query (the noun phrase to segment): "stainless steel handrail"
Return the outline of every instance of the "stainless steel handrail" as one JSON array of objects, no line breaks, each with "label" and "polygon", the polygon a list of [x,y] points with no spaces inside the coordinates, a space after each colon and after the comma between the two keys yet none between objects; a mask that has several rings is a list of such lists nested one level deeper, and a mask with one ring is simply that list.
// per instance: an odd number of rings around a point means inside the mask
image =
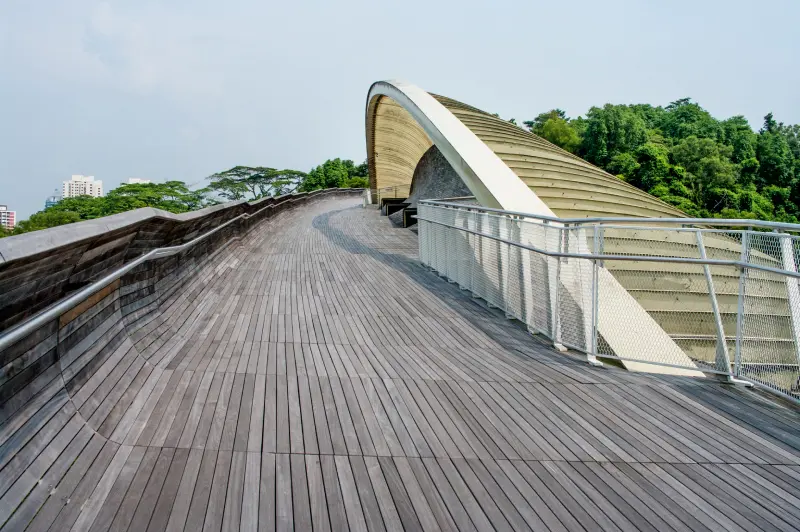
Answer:
[{"label": "stainless steel handrail", "polygon": [[422,217],[416,216],[417,220],[435,224],[497,241],[516,247],[552,257],[584,259],[595,261],[631,261],[677,263],[681,263],[701,265],[730,266],[753,269],[784,275],[800,279],[800,273],[747,262],[719,259],[697,259],[693,258],[637,255],[589,254],[551,251],[480,232],[452,225]]},{"label": "stainless steel handrail", "polygon": [[[799,403],[800,380],[796,372],[800,363],[800,300],[794,241],[800,237],[783,231],[800,231],[800,225],[741,220],[733,221],[752,230],[707,227],[732,221],[727,220],[671,219],[678,227],[645,227],[646,222],[662,222],[666,219],[618,218],[591,219],[598,223],[585,223],[588,219],[565,219],[514,212],[443,200],[422,200],[417,218],[420,222],[420,257],[422,262],[453,282],[526,324],[531,331],[544,334],[560,349],[569,347],[585,353],[590,363],[597,364],[598,357],[723,375],[731,383],[761,386]],[[645,347],[637,340],[618,335],[610,340],[606,335],[603,348],[599,346],[599,269],[608,262],[643,263],[638,266],[619,266],[625,271],[650,270],[644,263],[681,264],[703,268],[714,325],[707,339],[715,342],[711,360],[683,346],[674,346],[693,363],[682,362],[667,348],[662,356],[643,359],[637,355]],[[670,254],[666,256],[603,253],[604,231],[616,226],[628,231],[632,227],[694,234],[700,258]],[[757,303],[745,317],[745,297],[761,295],[764,290],[746,289],[749,269],[779,276],[787,289],[789,317],[760,321],[763,312]],[[726,330],[712,276],[719,274],[733,277],[733,272],[712,272],[710,266],[738,269],[738,280],[735,349],[729,345],[734,339],[732,332]],[[770,346],[749,346],[745,357],[744,340],[752,342],[752,328],[775,326],[776,320],[789,319],[792,328],[786,341],[792,342],[793,352],[774,354]],[[704,236],[712,234],[741,234],[742,251],[729,258],[709,258],[705,251]],[[749,254],[760,251],[747,243],[754,234],[772,239],[764,245],[781,253],[767,265],[748,261]],[[555,279],[549,261],[543,271],[526,270],[524,255],[512,250],[523,250],[555,262]],[[607,318],[611,308],[622,311],[615,319],[625,319],[628,304],[612,290],[605,290]],[[560,285],[566,290],[569,282],[577,294],[570,309],[560,304]],[[753,370],[753,360],[763,367],[786,368],[786,374],[773,375]],[[560,259],[574,259],[565,281],[560,271],[572,261]],[[527,223],[539,228],[526,236],[522,226]],[[757,227],[770,227],[777,232],[755,232]],[[691,268],[655,268],[662,270],[695,271]],[[479,241],[497,242],[484,250]],[[781,287],[777,285],[763,294],[768,296]],[[457,234],[472,235],[476,238],[458,239]],[[686,290],[704,296],[704,290]],[[757,282],[768,277],[760,275],[753,278]],[[617,282],[607,276],[605,284]],[[538,307],[530,301],[538,297]],[[697,309],[688,308],[680,312],[692,312]],[[585,279],[591,269],[592,280]],[[788,359],[797,356],[797,364]]]},{"label": "stainless steel handrail", "polygon": [[472,210],[480,212],[496,213],[506,215],[518,216],[563,224],[621,224],[625,225],[634,224],[686,224],[703,226],[754,227],[783,231],[800,232],[800,224],[743,219],[678,218],[653,218],[619,217],[569,218],[561,218],[516,211],[511,211],[488,207],[453,202],[448,200],[470,199],[465,197],[463,198],[450,198],[443,200],[420,200],[420,202],[432,205]]},{"label": "stainless steel handrail", "polygon": [[[175,255],[188,249],[228,226],[238,221],[254,217],[268,209],[281,205],[301,195],[297,194],[291,194],[284,196],[279,196],[275,199],[286,198],[282,201],[270,204],[252,213],[243,213],[197,237],[190,241],[180,245],[154,249],[144,254],[84,288],[72,295],[61,300],[25,321],[15,326],[0,337],[0,351],[4,350],[50,321],[70,310],[92,295],[98,292],[136,267],[148,261]],[[317,193],[311,192],[306,197],[316,196],[332,191],[328,189]]]}]

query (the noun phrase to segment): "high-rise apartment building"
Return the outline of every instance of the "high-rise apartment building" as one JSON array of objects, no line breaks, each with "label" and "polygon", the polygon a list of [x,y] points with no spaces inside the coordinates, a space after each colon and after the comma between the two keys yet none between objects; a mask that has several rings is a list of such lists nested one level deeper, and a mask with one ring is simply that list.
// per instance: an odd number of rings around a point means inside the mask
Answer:
[{"label": "high-rise apartment building", "polygon": [[126,184],[147,184],[151,183],[151,180],[142,178],[128,178]]},{"label": "high-rise apartment building", "polygon": [[94,176],[72,175],[71,180],[63,182],[62,193],[62,198],[74,197],[84,195],[99,197],[103,196],[103,184],[102,180],[95,180]]},{"label": "high-rise apartment building", "polygon": [[6,205],[0,205],[0,226],[10,230],[15,228],[16,222],[16,211],[9,211]]}]

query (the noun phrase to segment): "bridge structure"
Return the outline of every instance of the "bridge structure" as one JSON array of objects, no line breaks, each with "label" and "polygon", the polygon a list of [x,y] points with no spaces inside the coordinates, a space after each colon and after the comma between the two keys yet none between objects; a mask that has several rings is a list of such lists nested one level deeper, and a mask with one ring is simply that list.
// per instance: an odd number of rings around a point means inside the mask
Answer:
[{"label": "bridge structure", "polygon": [[479,110],[399,82],[380,82],[368,94],[366,120],[371,190],[331,190],[223,205],[181,215],[147,209],[0,240],[0,525],[3,530],[494,530],[791,530],[800,522],[800,415],[797,398],[795,226],[686,219],[681,213],[545,142]]}]

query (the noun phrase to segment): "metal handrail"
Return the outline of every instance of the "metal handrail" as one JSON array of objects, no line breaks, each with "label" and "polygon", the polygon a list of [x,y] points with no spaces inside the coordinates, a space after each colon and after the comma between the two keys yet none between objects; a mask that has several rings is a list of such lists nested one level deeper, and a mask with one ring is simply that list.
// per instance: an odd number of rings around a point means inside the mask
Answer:
[{"label": "metal handrail", "polygon": [[[585,352],[589,363],[598,364],[598,357],[719,374],[734,383],[762,386],[794,401],[800,401],[797,391],[800,381],[793,372],[800,366],[800,273],[796,267],[795,242],[799,237],[783,231],[800,232],[800,225],[742,220],[613,218],[565,219],[503,210],[444,200],[421,200],[419,214],[415,218],[420,221],[420,255],[422,262],[454,282],[527,324],[530,330],[543,333],[561,350],[568,347]],[[645,360],[631,354],[644,348],[636,341],[619,335],[600,346],[599,320],[600,284],[599,273],[607,260],[637,264],[649,272],[644,263],[684,264],[702,268],[708,289],[714,331],[705,336],[715,341],[711,360],[681,346],[676,346],[688,359],[703,362],[703,368],[676,359],[653,357]],[[761,346],[754,359],[755,347],[748,347],[745,362],[746,317],[757,319],[761,312],[757,306],[745,317],[744,300],[751,294],[746,288],[748,269],[782,277],[786,285],[791,331],[788,340],[794,343],[794,353],[781,354],[777,364],[769,362],[775,357],[763,355]],[[665,256],[603,253],[604,231],[616,227],[627,231],[634,227],[694,235],[699,258],[670,253]],[[730,314],[730,308],[722,309],[714,283],[712,266],[738,270],[738,286],[735,346],[727,347],[734,337],[726,331],[723,313]],[[704,235],[741,234],[742,251],[729,258],[710,258],[706,253]],[[560,300],[561,266],[569,263],[574,258],[576,265],[568,273],[567,283],[577,275],[588,275],[582,264],[591,270],[591,285],[587,278],[574,287],[580,294],[572,294],[577,310],[563,310]],[[772,238],[770,250],[780,252],[768,265],[748,262],[750,253],[762,253],[747,242],[756,234]],[[546,273],[525,272],[522,250],[555,262],[555,282],[549,266]],[[752,371],[752,358],[763,367],[787,368],[787,375],[772,376]],[[626,301],[617,299],[612,290],[603,297],[608,311],[609,301],[627,312]],[[525,236],[522,226],[527,222],[546,231]],[[467,249],[450,245],[459,234],[475,236],[464,241]],[[537,290],[545,292],[532,315],[531,298],[539,297]],[[646,227],[648,223],[675,223],[678,227]],[[485,250],[477,243],[483,239],[498,243]],[[751,230],[712,227],[727,224],[747,227]],[[748,319],[749,327],[770,325]],[[571,235],[579,239],[578,248],[573,247]],[[477,272],[485,272],[486,281],[476,277]],[[759,228],[769,228],[776,232],[755,232]],[[511,275],[521,278],[509,286]],[[551,243],[550,230],[559,238]],[[797,364],[787,359],[797,355]],[[563,337],[564,326],[570,333]]]},{"label": "metal handrail", "polygon": [[[63,299],[13,328],[0,337],[0,351],[4,350],[50,321],[57,318],[66,312],[72,309],[92,295],[98,292],[136,267],[149,261],[175,255],[188,249],[235,222],[252,218],[267,210],[292,200],[298,194],[288,194],[285,200],[268,205],[252,213],[243,213],[197,237],[181,245],[158,248],[150,251],[128,263],[70,296]],[[325,190],[320,193],[329,192]],[[282,198],[286,196],[278,196]]]},{"label": "metal handrail", "polygon": [[435,224],[501,242],[512,246],[552,257],[584,259],[595,261],[630,261],[653,262],[680,263],[714,266],[730,266],[754,269],[788,276],[800,279],[800,273],[747,262],[721,259],[699,259],[684,257],[676,257],[637,255],[589,254],[553,251],[544,249],[465,228],[452,225],[419,216],[414,216],[418,220]]},{"label": "metal handrail", "polygon": [[598,224],[602,225],[609,224],[621,224],[625,225],[634,224],[686,224],[702,226],[754,227],[783,231],[800,232],[800,224],[744,219],[679,218],[650,218],[626,217],[562,218],[516,211],[512,211],[488,207],[458,203],[448,200],[472,199],[468,197],[460,197],[441,200],[426,199],[419,202],[437,206],[452,207],[470,210],[508,215],[518,216],[563,224]]}]

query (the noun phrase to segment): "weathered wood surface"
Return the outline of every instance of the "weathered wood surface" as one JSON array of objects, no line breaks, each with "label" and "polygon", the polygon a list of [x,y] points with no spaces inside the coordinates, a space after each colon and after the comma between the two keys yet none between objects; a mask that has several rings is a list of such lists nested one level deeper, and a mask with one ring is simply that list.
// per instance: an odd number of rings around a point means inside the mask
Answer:
[{"label": "weathered wood surface", "polygon": [[[5,530],[283,530],[542,529],[565,530],[789,530],[800,524],[800,413],[740,389],[683,378],[658,377],[590,366],[577,358],[560,354],[418,264],[416,236],[350,199],[327,200],[277,215],[198,270],[191,280],[156,300],[157,313],[142,310],[127,314],[122,329],[92,334],[119,337],[104,356],[87,361],[64,388],[55,383],[0,426],[0,522]],[[86,320],[105,320],[141,299],[100,301]]]}]

